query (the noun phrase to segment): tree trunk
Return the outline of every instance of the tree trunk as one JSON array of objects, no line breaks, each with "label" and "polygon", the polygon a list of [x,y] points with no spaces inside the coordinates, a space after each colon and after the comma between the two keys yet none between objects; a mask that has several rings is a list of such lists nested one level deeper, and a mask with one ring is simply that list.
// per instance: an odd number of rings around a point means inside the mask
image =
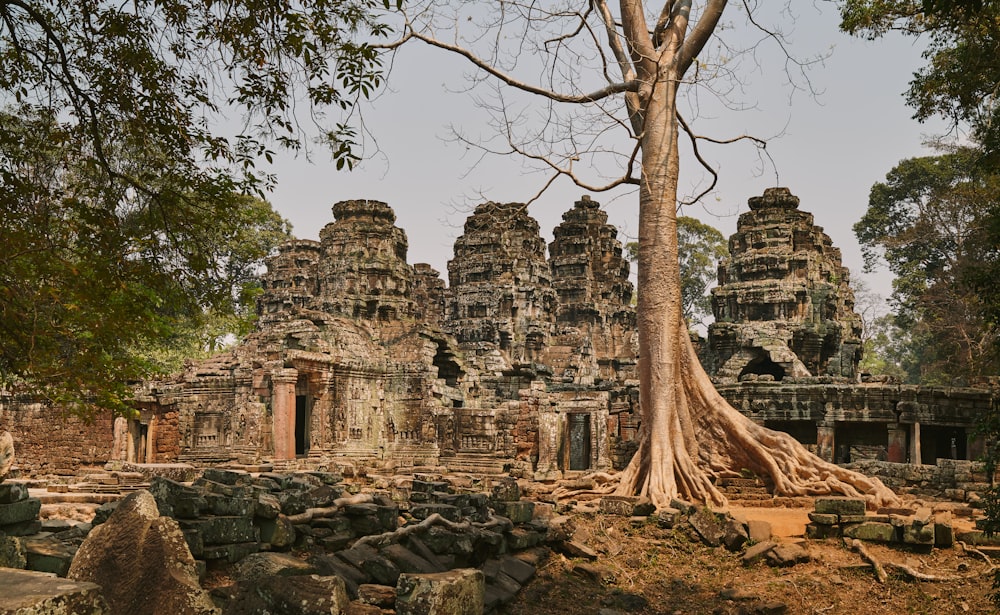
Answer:
[{"label": "tree trunk", "polygon": [[679,165],[675,100],[677,76],[665,70],[657,78],[645,106],[640,193],[637,317],[639,332],[639,367],[641,420],[638,450],[618,481],[617,494],[648,496],[657,508],[667,507],[674,496],[723,507],[727,500],[715,485],[715,478],[740,475],[742,469],[770,479],[776,495],[817,495],[834,493],[865,497],[871,507],[895,501],[897,497],[879,481],[823,461],[787,434],[763,428],[742,415],[720,396],[697,358],[682,313],[680,275],[677,248],[676,200]]}]

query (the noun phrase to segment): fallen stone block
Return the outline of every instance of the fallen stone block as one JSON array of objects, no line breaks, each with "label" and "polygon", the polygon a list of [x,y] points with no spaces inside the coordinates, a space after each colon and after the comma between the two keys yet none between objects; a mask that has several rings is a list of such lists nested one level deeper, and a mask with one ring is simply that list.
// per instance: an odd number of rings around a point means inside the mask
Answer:
[{"label": "fallen stone block", "polygon": [[749,565],[761,559],[765,554],[776,546],[776,543],[772,541],[765,541],[748,547],[741,558],[744,565]]},{"label": "fallen stone block", "polygon": [[422,520],[427,518],[434,514],[438,514],[448,520],[455,522],[460,521],[461,516],[459,508],[453,505],[437,503],[425,503],[412,505],[409,512],[414,518]]},{"label": "fallen stone block", "polygon": [[51,536],[37,535],[20,539],[24,547],[26,559],[26,568],[35,571],[55,574],[60,577],[65,577],[68,571],[75,553],[59,540]]},{"label": "fallen stone block", "polygon": [[10,504],[22,501],[28,498],[28,488],[25,483],[21,483],[7,481],[0,483],[0,504]]},{"label": "fallen stone block", "polygon": [[747,531],[742,523],[730,517],[727,519],[723,529],[723,543],[728,550],[733,551],[739,551],[749,539]]},{"label": "fallen stone block", "polygon": [[815,501],[815,512],[822,514],[851,515],[864,515],[866,510],[864,498],[840,497],[818,497]]},{"label": "fallen stone block", "polygon": [[259,543],[255,541],[253,542],[238,543],[219,545],[206,545],[203,550],[202,554],[202,558],[206,560],[223,560],[229,563],[236,563],[251,554],[259,551]]},{"label": "fallen stone block", "polygon": [[429,574],[402,574],[396,587],[397,591],[396,609],[397,615],[481,615],[484,609],[485,581],[481,570],[459,569],[446,572]]},{"label": "fallen stone block", "polygon": [[757,543],[770,540],[772,536],[772,527],[769,522],[762,520],[749,520],[747,523],[748,537],[750,541]]},{"label": "fallen stone block", "polygon": [[20,614],[36,613],[53,614],[64,613],[76,615],[113,615],[114,611],[110,609],[101,594],[101,587],[95,583],[73,581],[38,572],[0,568],[0,613]]},{"label": "fallen stone block", "polygon": [[655,508],[648,498],[632,496],[605,496],[600,499],[599,505],[599,509],[602,513],[606,514],[629,517],[636,516],[647,516],[655,512]]},{"label": "fallen stone block", "polygon": [[37,520],[41,506],[41,500],[37,498],[29,498],[7,504],[0,504],[0,528],[6,532],[5,526],[36,520]]},{"label": "fallen stone block", "polygon": [[0,535],[0,568],[25,569],[27,564],[25,549],[21,539],[16,537]]},{"label": "fallen stone block", "polygon": [[802,546],[792,543],[781,543],[766,552],[765,557],[769,565],[777,567],[787,567],[802,563],[808,562],[811,558],[808,552]]},{"label": "fallen stone block", "polygon": [[839,538],[841,535],[841,527],[838,525],[820,525],[815,523],[811,523],[806,525],[806,536],[807,538],[819,540],[833,538]]},{"label": "fallen stone block", "polygon": [[534,503],[529,501],[518,501],[514,502],[505,501],[496,503],[496,513],[505,517],[515,524],[523,524],[532,521],[534,514]]},{"label": "fallen stone block", "polygon": [[872,522],[849,526],[843,529],[843,536],[853,538],[865,541],[890,542],[895,541],[896,532],[896,528],[891,524]]},{"label": "fallen stone block", "polygon": [[811,522],[820,525],[835,525],[839,523],[840,519],[839,515],[810,512],[808,516]]},{"label": "fallen stone block", "polygon": [[699,508],[694,513],[689,516],[688,521],[706,545],[714,547],[720,546],[724,536],[724,532],[723,528],[715,514],[707,508]]},{"label": "fallen stone block", "polygon": [[657,514],[656,519],[658,527],[665,529],[671,529],[680,521],[682,514],[680,510],[670,507],[661,510]]},{"label": "fallen stone block", "polygon": [[388,558],[398,567],[400,571],[408,573],[421,573],[423,574],[443,571],[443,569],[399,544],[390,544],[380,550],[381,554]]},{"label": "fallen stone block", "polygon": [[225,614],[240,615],[251,613],[269,613],[273,615],[329,615],[335,613],[347,613],[350,603],[345,586],[344,580],[337,576],[298,575],[292,576],[265,577],[251,585],[240,585],[238,596],[226,607]]},{"label": "fallen stone block", "polygon": [[554,545],[557,550],[570,557],[577,557],[587,559],[593,561],[598,558],[598,553],[586,545],[576,541],[563,541]]},{"label": "fallen stone block", "polygon": [[271,519],[259,518],[254,519],[253,523],[258,529],[260,542],[268,544],[275,549],[285,549],[291,547],[295,542],[297,534],[294,526],[288,518],[284,515],[279,515],[275,518]]},{"label": "fallen stone block", "polygon": [[393,609],[396,601],[396,588],[393,586],[389,586],[374,584],[363,584],[358,587],[358,601],[363,603],[377,606],[384,609]]},{"label": "fallen stone block", "polygon": [[292,555],[269,552],[260,552],[250,554],[237,563],[233,569],[233,578],[240,583],[253,583],[265,577],[315,574],[319,572],[317,567]]}]

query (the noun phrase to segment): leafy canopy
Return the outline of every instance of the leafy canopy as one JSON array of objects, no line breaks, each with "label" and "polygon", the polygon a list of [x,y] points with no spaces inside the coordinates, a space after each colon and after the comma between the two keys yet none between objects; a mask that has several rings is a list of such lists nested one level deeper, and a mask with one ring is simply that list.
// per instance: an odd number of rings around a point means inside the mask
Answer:
[{"label": "leafy canopy", "polygon": [[389,32],[377,17],[389,6],[376,0],[312,0],[292,4],[260,0],[139,0],[122,4],[95,0],[0,0],[0,242],[0,383],[60,402],[79,401],[121,409],[128,394],[127,384],[154,369],[157,344],[172,344],[181,331],[199,331],[205,322],[245,317],[253,292],[253,274],[268,251],[288,233],[288,226],[265,202],[243,195],[264,193],[274,180],[256,165],[273,157],[272,145],[299,151],[307,147],[310,134],[319,134],[339,169],[352,167],[358,160],[356,103],[382,85],[381,58],[372,43]]},{"label": "leafy canopy", "polygon": [[920,342],[909,350],[917,355],[922,381],[932,383],[962,382],[995,372],[998,366],[993,354],[997,328],[983,319],[984,297],[974,283],[984,263],[995,257],[996,245],[985,231],[991,214],[1000,202],[1000,174],[987,172],[978,164],[979,150],[963,147],[941,155],[903,160],[887,174],[886,181],[875,184],[871,190],[868,210],[854,228],[863,251],[866,269],[870,271],[883,259],[895,276],[892,299],[895,309],[895,325]]}]

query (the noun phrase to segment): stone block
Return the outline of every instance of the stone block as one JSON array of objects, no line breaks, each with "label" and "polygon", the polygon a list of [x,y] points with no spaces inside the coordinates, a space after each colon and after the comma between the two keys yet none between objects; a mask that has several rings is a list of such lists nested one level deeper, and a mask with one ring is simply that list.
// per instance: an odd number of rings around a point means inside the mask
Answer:
[{"label": "stone block", "polygon": [[669,507],[660,510],[656,515],[656,521],[659,528],[666,529],[672,529],[680,520],[682,516],[681,512],[674,508]]},{"label": "stone block", "polygon": [[72,561],[74,554],[64,543],[54,537],[43,535],[21,538],[25,552],[27,569],[39,572],[51,573],[61,577],[65,577]]},{"label": "stone block", "polygon": [[206,503],[207,511],[214,515],[225,516],[253,516],[257,502],[257,498],[247,497],[229,497],[216,494],[206,494],[204,498]]},{"label": "stone block", "polygon": [[28,488],[26,484],[7,481],[0,483],[0,504],[10,504],[21,501],[28,498]]},{"label": "stone block", "polygon": [[521,490],[515,478],[511,477],[503,477],[495,482],[491,490],[492,500],[495,502],[515,502],[520,500],[521,496]]},{"label": "stone block", "polygon": [[935,546],[947,548],[953,546],[955,541],[955,536],[953,527],[950,520],[945,522],[936,522],[934,525],[934,542]]},{"label": "stone block", "polygon": [[836,514],[829,514],[810,512],[808,515],[809,519],[814,523],[818,525],[837,525],[840,521],[840,516]]},{"label": "stone block", "polygon": [[802,546],[792,543],[780,543],[765,553],[765,557],[769,565],[777,567],[787,567],[802,563],[808,562],[811,558],[809,554]]},{"label": "stone block", "polygon": [[0,535],[0,568],[25,569],[27,564],[25,549],[20,538],[15,537]]},{"label": "stone block", "polygon": [[274,519],[281,511],[281,503],[276,495],[269,493],[261,493],[257,495],[254,507],[254,516],[269,519]]},{"label": "stone block", "polygon": [[509,549],[515,551],[526,549],[536,546],[541,543],[545,535],[539,532],[517,527],[505,534]]},{"label": "stone block", "polygon": [[206,468],[201,476],[206,480],[231,486],[246,484],[251,484],[252,478],[249,473],[242,471],[217,468]]},{"label": "stone block", "polygon": [[363,603],[377,606],[382,609],[394,609],[396,598],[396,587],[376,584],[363,584],[358,586],[358,600]]},{"label": "stone block", "polygon": [[812,539],[816,539],[818,540],[832,538],[837,538],[841,536],[841,526],[837,525],[820,525],[815,523],[811,523],[806,525],[806,537]]},{"label": "stone block", "polygon": [[0,532],[10,536],[27,536],[35,534],[41,531],[41,521],[37,519],[32,519],[0,527]]},{"label": "stone block", "polygon": [[750,542],[757,543],[770,540],[772,536],[772,526],[768,521],[752,519],[747,522],[748,535]]},{"label": "stone block", "polygon": [[599,506],[599,510],[605,514],[629,517],[636,516],[647,516],[655,512],[655,508],[648,498],[631,496],[605,496],[600,499]]},{"label": "stone block", "polygon": [[249,555],[259,551],[259,543],[255,542],[215,545],[205,545],[203,552],[203,559],[208,560],[223,560],[229,563],[236,563]]},{"label": "stone block", "polygon": [[778,545],[772,541],[765,541],[748,547],[741,558],[743,565],[749,565],[761,559],[769,551]]},{"label": "stone block", "polygon": [[253,586],[240,589],[246,602],[241,603],[244,608],[239,612],[254,613],[293,613],[297,615],[329,615],[333,613],[348,613],[350,604],[345,581],[337,576],[299,575],[283,577],[265,577]]},{"label": "stone block", "polygon": [[865,501],[863,498],[844,497],[818,497],[815,501],[815,512],[822,514],[853,515],[864,515],[866,510]]},{"label": "stone block", "polygon": [[843,530],[843,536],[866,541],[885,542],[891,542],[895,540],[896,534],[896,528],[891,524],[875,522],[867,522],[848,527]]},{"label": "stone block", "polygon": [[101,594],[101,588],[96,583],[71,581],[43,573],[4,568],[0,568],[0,613],[23,614],[51,614],[64,613],[76,615],[113,615]]},{"label": "stone block", "polygon": [[485,580],[481,570],[459,569],[446,572],[429,574],[404,574],[400,576],[397,588],[396,613],[400,615],[481,615],[484,609],[485,589]]},{"label": "stone block", "polygon": [[8,504],[0,504],[0,530],[7,531],[4,526],[16,524],[37,519],[41,506],[41,501],[37,498],[29,498]]},{"label": "stone block", "polygon": [[268,544],[273,548],[278,550],[289,548],[295,543],[296,537],[296,531],[294,526],[285,515],[280,515],[273,519],[255,518],[253,522],[258,529],[260,542]]},{"label": "stone block", "polygon": [[200,533],[203,542],[206,546],[248,542],[255,542],[259,540],[259,530],[255,527],[251,518],[247,517],[223,516],[217,516],[194,520],[178,520],[182,529],[194,529]]},{"label": "stone block", "polygon": [[706,545],[716,547],[720,545],[724,536],[724,531],[722,526],[715,514],[710,510],[706,508],[699,508],[689,516],[688,521]]},{"label": "stone block", "polygon": [[435,526],[428,529],[421,538],[422,542],[432,551],[438,555],[449,554],[460,556],[467,556],[472,554],[473,550],[472,538],[468,534],[462,533],[456,533],[439,526]]},{"label": "stone block", "polygon": [[400,544],[390,544],[380,550],[383,556],[387,557],[398,567],[401,572],[408,573],[425,573],[442,572],[443,568],[416,554]]},{"label": "stone block", "polygon": [[935,538],[935,528],[933,524],[929,525],[922,525],[915,522],[903,527],[902,539],[904,543],[914,545],[925,545],[929,546],[934,544]]},{"label": "stone block", "polygon": [[242,583],[254,583],[266,577],[283,576],[288,576],[319,573],[317,567],[294,556],[281,553],[263,552],[249,554],[233,567],[233,578]]},{"label": "stone block", "polygon": [[500,561],[500,565],[499,570],[513,579],[521,585],[525,584],[536,574],[536,567],[516,557],[510,556],[505,556]]},{"label": "stone block", "polygon": [[438,514],[446,519],[456,522],[460,520],[461,516],[459,508],[449,504],[431,503],[424,503],[422,504],[414,504],[410,509],[410,513],[414,518],[423,520],[434,514]]},{"label": "stone block", "polygon": [[506,517],[516,524],[522,524],[530,522],[534,515],[534,503],[529,501],[521,501],[511,502],[497,502],[496,507],[497,514]]},{"label": "stone block", "polygon": [[748,540],[748,534],[746,529],[742,523],[730,517],[726,521],[723,528],[723,543],[728,550],[733,551],[738,551]]}]

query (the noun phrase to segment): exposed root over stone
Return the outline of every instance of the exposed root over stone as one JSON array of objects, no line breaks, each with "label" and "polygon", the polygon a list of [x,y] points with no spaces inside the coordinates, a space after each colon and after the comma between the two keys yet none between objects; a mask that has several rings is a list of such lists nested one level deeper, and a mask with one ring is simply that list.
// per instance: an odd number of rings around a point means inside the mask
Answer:
[{"label": "exposed root over stone", "polygon": [[474,523],[470,521],[458,522],[450,521],[436,512],[418,523],[404,526],[393,531],[375,535],[364,536],[355,542],[354,546],[366,544],[377,547],[399,541],[413,534],[423,532],[435,525],[443,526],[452,531],[459,532],[466,532],[474,529],[491,529],[497,526],[503,530],[511,529],[513,525],[509,519],[494,516],[485,523]]},{"label": "exposed root over stone", "polygon": [[789,435],[757,425],[734,408],[719,394],[699,363],[685,328],[683,350],[675,367],[667,401],[655,398],[641,402],[653,407],[644,411],[639,436],[639,447],[625,471],[612,475],[604,473],[589,475],[590,485],[582,487],[577,480],[571,487],[557,488],[553,493],[559,499],[588,499],[610,494],[647,496],[658,509],[666,508],[674,497],[723,508],[728,502],[715,483],[721,478],[741,476],[745,470],[763,478],[777,496],[814,496],[835,494],[864,498],[870,509],[898,503],[898,497],[879,480],[822,460]]},{"label": "exposed root over stone", "polygon": [[369,503],[373,501],[373,496],[370,494],[359,494],[335,499],[331,506],[319,508],[308,508],[305,512],[287,517],[290,522],[294,524],[305,524],[314,519],[333,517],[343,510],[345,506]]},{"label": "exposed root over stone", "polygon": [[928,582],[952,582],[968,580],[991,574],[995,571],[995,567],[989,557],[977,549],[970,549],[963,543],[959,543],[967,554],[974,552],[985,559],[988,565],[988,569],[967,575],[933,574],[921,572],[908,565],[892,562],[882,562],[869,552],[861,540],[854,539],[848,539],[847,542],[851,549],[855,551],[868,563],[872,566],[877,580],[881,583],[886,583],[888,579],[887,569],[895,573],[910,579]]}]

